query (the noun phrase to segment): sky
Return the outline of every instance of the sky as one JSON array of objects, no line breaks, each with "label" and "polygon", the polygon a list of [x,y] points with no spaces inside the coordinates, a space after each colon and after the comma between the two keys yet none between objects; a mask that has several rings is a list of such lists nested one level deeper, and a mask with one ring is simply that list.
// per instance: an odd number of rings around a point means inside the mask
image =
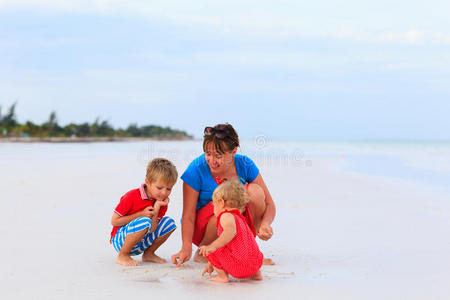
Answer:
[{"label": "sky", "polygon": [[59,124],[92,122],[98,117],[109,122],[115,127],[127,127],[131,122],[140,125],[155,124],[184,130],[196,137],[201,137],[205,126],[228,122],[232,124],[244,140],[266,135],[269,139],[308,141],[361,140],[432,140],[450,139],[450,27],[449,1],[336,0],[298,1],[174,1],[100,0],[61,1],[53,0],[0,0],[0,103],[3,114],[11,104],[17,101],[17,114],[20,122],[31,121],[41,123],[47,120],[51,111],[56,111]]}]

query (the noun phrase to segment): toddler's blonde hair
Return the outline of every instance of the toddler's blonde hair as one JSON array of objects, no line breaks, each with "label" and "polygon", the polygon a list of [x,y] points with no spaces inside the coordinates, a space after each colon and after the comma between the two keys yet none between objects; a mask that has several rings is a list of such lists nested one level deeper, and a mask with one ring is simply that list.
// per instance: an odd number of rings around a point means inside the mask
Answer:
[{"label": "toddler's blonde hair", "polygon": [[244,188],[238,181],[230,180],[231,181],[226,181],[218,186],[215,190],[213,194],[213,201],[217,201],[219,199],[223,199],[227,207],[231,208],[235,208],[240,210],[244,208],[248,202],[248,197],[246,192]]},{"label": "toddler's blonde hair", "polygon": [[148,163],[146,172],[146,176],[147,180],[151,183],[156,181],[160,179],[166,183],[172,185],[176,182],[178,175],[176,168],[170,161],[164,158],[156,158]]}]

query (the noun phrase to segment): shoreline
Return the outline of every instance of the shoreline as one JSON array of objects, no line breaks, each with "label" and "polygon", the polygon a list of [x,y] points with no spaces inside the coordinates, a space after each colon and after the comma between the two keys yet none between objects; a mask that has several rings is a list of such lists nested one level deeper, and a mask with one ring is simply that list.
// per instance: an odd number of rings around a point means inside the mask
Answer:
[{"label": "shoreline", "polygon": [[124,142],[147,141],[182,141],[193,140],[193,138],[187,137],[9,137],[7,138],[0,138],[0,143],[84,143],[107,142]]}]

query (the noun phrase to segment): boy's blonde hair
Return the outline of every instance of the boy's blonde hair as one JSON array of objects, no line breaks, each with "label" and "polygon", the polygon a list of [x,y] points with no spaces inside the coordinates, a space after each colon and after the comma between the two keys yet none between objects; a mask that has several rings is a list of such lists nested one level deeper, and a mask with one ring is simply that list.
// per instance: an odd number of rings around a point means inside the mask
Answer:
[{"label": "boy's blonde hair", "polygon": [[176,182],[178,175],[176,168],[170,161],[164,158],[156,158],[148,163],[146,172],[146,176],[147,180],[151,183],[156,181],[160,179],[166,183],[172,185]]},{"label": "boy's blonde hair", "polygon": [[240,210],[244,208],[248,202],[248,198],[244,188],[238,181],[229,180],[219,185],[215,190],[213,194],[213,201],[217,201],[219,199],[223,199],[227,207],[231,208],[235,208]]}]

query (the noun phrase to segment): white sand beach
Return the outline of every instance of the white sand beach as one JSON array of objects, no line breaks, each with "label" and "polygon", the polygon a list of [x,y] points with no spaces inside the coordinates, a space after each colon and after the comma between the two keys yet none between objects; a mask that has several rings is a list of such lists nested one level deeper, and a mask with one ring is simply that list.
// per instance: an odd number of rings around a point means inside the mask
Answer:
[{"label": "white sand beach", "polygon": [[[450,145],[384,145],[280,143],[246,143],[240,151],[255,159],[277,205],[277,215],[273,225],[275,236],[268,242],[257,241],[264,254],[274,259],[276,265],[262,267],[264,280],[260,282],[234,280],[229,284],[214,283],[201,276],[203,265],[190,261],[177,270],[171,263],[162,265],[144,263],[139,267],[123,267],[115,264],[116,254],[109,242],[111,215],[122,194],[140,184],[144,178],[146,162],[153,157],[164,156],[174,161],[181,175],[188,163],[201,152],[201,141],[153,142],[74,144],[0,144],[0,186],[2,213],[0,220],[1,248],[0,288],[2,299],[120,299],[136,297],[176,299],[223,299],[233,297],[244,299],[275,299],[281,296],[285,299],[450,299],[450,188],[443,183],[450,173]],[[168,213],[179,222],[182,210],[181,181],[177,181],[172,193]],[[159,251],[159,255],[167,259],[180,249],[181,241],[179,228]],[[389,162],[384,175],[377,171],[385,157],[402,163],[400,168]],[[371,163],[366,172],[353,165],[355,155]]]}]

